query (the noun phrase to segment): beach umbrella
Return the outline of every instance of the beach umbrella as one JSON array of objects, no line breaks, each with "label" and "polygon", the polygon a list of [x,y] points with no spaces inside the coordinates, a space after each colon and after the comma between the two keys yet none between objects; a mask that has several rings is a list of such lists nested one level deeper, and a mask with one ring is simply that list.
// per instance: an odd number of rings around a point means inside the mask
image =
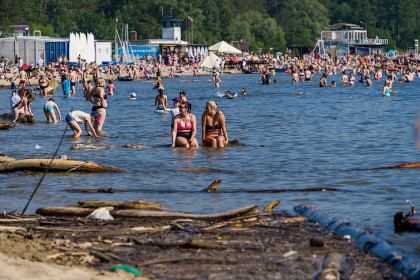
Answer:
[{"label": "beach umbrella", "polygon": [[277,52],[274,54],[279,55],[283,55],[283,53],[281,52]]},{"label": "beach umbrella", "polygon": [[24,64],[19,68],[23,69],[22,68],[26,69],[30,68],[26,63]]}]

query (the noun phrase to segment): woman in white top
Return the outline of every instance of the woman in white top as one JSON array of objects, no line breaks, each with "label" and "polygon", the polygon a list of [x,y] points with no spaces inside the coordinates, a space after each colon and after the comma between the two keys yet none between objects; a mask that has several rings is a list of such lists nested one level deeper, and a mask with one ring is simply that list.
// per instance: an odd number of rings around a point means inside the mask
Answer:
[{"label": "woman in white top", "polygon": [[[69,126],[72,130],[74,134],[74,137],[80,137],[82,133],[82,129],[80,128],[79,124],[84,123],[86,131],[90,137],[92,134],[96,137],[98,137],[91,123],[92,122],[98,122],[99,120],[99,113],[95,111],[94,111],[90,114],[80,111],[73,111],[66,115],[66,121]],[[92,132],[92,133],[89,131],[89,127]]]}]

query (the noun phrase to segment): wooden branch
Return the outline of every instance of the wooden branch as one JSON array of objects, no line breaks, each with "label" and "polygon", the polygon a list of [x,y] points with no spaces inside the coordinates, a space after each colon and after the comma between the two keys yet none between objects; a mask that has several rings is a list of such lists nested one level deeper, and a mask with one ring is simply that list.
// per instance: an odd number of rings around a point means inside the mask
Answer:
[{"label": "wooden branch", "polygon": [[408,163],[395,165],[391,166],[379,167],[368,169],[367,170],[384,169],[390,169],[407,168],[419,168],[420,166],[420,162],[415,162],[417,163]]},{"label": "wooden branch", "polygon": [[100,188],[98,189],[66,189],[64,190],[68,192],[79,193],[119,193],[119,191],[115,189],[111,188]]},{"label": "wooden branch", "polygon": [[[115,218],[143,218],[147,217],[164,218],[186,218],[196,220],[221,220],[242,219],[261,216],[258,208],[258,204],[230,211],[214,214],[189,214],[174,212],[158,211],[136,210],[114,210],[109,213]],[[71,216],[86,217],[91,214],[94,210],[90,209],[70,207],[43,207],[36,210],[36,214],[47,216]]]},{"label": "wooden branch", "polygon": [[263,211],[265,212],[269,212],[269,213],[273,212],[273,208],[277,206],[281,201],[280,200],[276,200],[274,201],[273,201],[268,205],[265,207]]},{"label": "wooden branch", "polygon": [[100,165],[93,162],[84,162],[80,161],[66,160],[54,159],[50,165],[51,159],[25,159],[23,160],[18,160],[9,162],[5,162],[0,164],[0,172],[10,172],[27,170],[32,171],[44,171],[47,169],[52,172],[72,172],[95,173],[118,172],[127,172],[130,170],[127,170],[111,167]]},{"label": "wooden branch", "polygon": [[213,182],[206,188],[201,191],[206,192],[216,192],[217,187],[219,186],[222,181],[218,179]]}]

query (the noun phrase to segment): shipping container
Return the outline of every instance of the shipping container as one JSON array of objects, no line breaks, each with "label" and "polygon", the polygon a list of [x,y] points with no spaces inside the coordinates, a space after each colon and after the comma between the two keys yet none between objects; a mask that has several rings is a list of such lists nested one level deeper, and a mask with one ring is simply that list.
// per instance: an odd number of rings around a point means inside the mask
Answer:
[{"label": "shipping container", "polygon": [[46,42],[45,45],[45,62],[46,66],[50,61],[56,62],[59,56],[63,56],[64,54],[68,59],[69,55],[69,48],[68,50],[69,43],[67,42]]}]

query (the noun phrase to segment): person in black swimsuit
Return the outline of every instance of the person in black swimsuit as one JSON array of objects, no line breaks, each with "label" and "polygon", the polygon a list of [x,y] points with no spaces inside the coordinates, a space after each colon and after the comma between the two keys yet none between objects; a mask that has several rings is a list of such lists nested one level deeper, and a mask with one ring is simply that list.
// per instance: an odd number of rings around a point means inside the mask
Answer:
[{"label": "person in black swimsuit", "polygon": [[212,147],[225,147],[228,142],[228,137],[225,124],[225,118],[223,114],[220,110],[217,110],[218,103],[213,101],[208,101],[206,105],[206,111],[204,111],[201,119],[202,127],[202,145]]},{"label": "person in black swimsuit", "polygon": [[99,122],[95,122],[94,127],[98,134],[102,130],[105,120],[106,116],[107,100],[106,102],[107,96],[104,90],[105,83],[105,79],[99,78],[94,89],[87,93],[86,99],[92,103],[93,104],[92,111],[92,112],[96,112],[95,111],[99,113]]}]

